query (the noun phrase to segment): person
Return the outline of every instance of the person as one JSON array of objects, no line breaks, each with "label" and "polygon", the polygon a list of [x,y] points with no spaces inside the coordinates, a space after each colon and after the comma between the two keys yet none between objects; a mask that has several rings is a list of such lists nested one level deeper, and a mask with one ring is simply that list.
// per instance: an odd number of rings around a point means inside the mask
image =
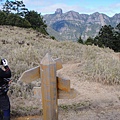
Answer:
[{"label": "person", "polygon": [[4,68],[0,68],[0,120],[10,120],[10,103],[9,98],[7,94],[7,93],[9,89],[9,84],[11,76],[11,71],[8,65],[8,63],[6,59],[1,59],[1,64],[3,67]]}]

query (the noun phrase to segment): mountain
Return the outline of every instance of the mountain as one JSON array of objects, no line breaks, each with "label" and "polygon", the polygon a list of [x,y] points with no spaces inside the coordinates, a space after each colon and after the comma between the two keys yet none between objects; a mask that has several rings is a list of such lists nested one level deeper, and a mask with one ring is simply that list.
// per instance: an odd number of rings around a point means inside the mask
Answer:
[{"label": "mountain", "polygon": [[[80,14],[77,12],[73,11],[69,11],[65,13],[63,13],[61,8],[58,8],[55,12],[54,14],[47,14],[42,17],[45,19],[47,25],[52,29],[57,32],[57,34],[56,36],[60,35],[59,36],[59,37],[60,38],[56,37],[58,40],[70,40],[75,41],[81,36],[85,41],[88,37],[92,37],[94,38],[98,33],[101,27],[105,25],[110,25],[114,27],[119,23],[120,23],[120,13],[118,14],[116,14],[112,17],[110,17],[104,14],[97,12],[94,13],[89,15],[87,14]],[[56,33],[52,32],[51,33],[49,28],[49,30],[48,33],[54,36]],[[61,35],[61,39],[60,37]]]}]

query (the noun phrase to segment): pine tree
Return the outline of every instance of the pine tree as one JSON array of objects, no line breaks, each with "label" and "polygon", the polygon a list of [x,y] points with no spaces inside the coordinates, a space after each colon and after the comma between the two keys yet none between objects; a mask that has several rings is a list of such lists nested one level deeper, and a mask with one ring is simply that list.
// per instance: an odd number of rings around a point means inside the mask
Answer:
[{"label": "pine tree", "polygon": [[84,43],[81,37],[81,35],[77,41],[79,43],[83,44]]},{"label": "pine tree", "polygon": [[112,49],[116,52],[120,52],[120,23],[114,28],[109,25],[108,26],[106,25],[101,28],[98,34],[94,39],[94,44],[99,46],[100,47],[108,47]]},{"label": "pine tree", "polygon": [[23,1],[16,1],[18,0],[12,1],[6,0],[5,4],[4,4],[2,9],[4,9],[2,10],[8,14],[10,13],[14,13],[22,17],[26,16],[25,15],[28,11],[27,7],[26,9],[25,7],[25,3],[24,5]]},{"label": "pine tree", "polygon": [[46,30],[47,26],[45,23],[45,21],[44,21],[42,16],[41,18],[41,15],[36,12],[33,10],[34,11],[30,11],[25,15],[25,19],[29,21],[31,25],[32,28],[37,30],[41,32],[42,33],[47,35],[48,34]]},{"label": "pine tree", "polygon": [[24,17],[25,15],[28,11],[27,7],[26,9],[25,7],[25,3],[24,5],[23,1],[19,1],[15,0],[16,1],[11,1],[12,6],[11,9],[11,10],[16,12],[16,14],[18,14],[20,16]]},{"label": "pine tree", "polygon": [[[113,28],[110,24],[109,26],[106,25],[102,27],[99,32],[98,37],[97,35],[98,39],[97,37],[98,46],[103,47],[103,46],[106,47],[112,48],[114,36],[113,33]],[[95,39],[96,39],[96,38],[95,37]]]},{"label": "pine tree", "polygon": [[5,25],[6,20],[7,16],[7,14],[5,12],[1,11],[0,12],[0,25]]},{"label": "pine tree", "polygon": [[12,13],[11,12],[12,3],[8,0],[6,0],[5,4],[4,4],[2,9],[5,13],[6,11],[6,14]]},{"label": "pine tree", "polygon": [[94,42],[93,38],[90,37],[88,38],[87,39],[85,42],[86,45],[90,45],[94,44]]},{"label": "pine tree", "polygon": [[120,22],[115,28],[114,36],[115,38],[114,45],[115,43],[114,49],[116,52],[120,52]]}]

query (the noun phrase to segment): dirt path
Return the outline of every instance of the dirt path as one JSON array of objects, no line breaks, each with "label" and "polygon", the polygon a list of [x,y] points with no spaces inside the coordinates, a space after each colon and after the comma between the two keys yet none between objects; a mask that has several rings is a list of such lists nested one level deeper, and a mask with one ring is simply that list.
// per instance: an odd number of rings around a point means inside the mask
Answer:
[{"label": "dirt path", "polygon": [[[61,120],[120,120],[120,106],[118,106],[114,107],[116,106],[112,107],[98,108],[90,108],[92,107],[88,108],[87,107],[85,108],[79,108],[75,110],[67,110],[69,111],[60,110],[59,113],[58,119]],[[14,119],[11,120],[42,120],[42,116],[29,116],[27,117],[22,117]]]},{"label": "dirt path", "polygon": [[[74,103],[78,104],[78,107],[76,106],[73,110],[69,109],[68,112],[61,112],[61,114],[65,114],[60,116],[64,116],[61,120],[120,120],[120,86],[114,85],[116,86],[104,85],[100,83],[83,80],[85,79],[81,76],[78,77],[82,77],[78,79],[77,67],[81,65],[79,63],[75,64],[69,65],[69,64],[64,65],[63,69],[60,74],[63,74],[64,78],[66,76],[64,75],[70,76],[71,83],[71,87],[75,88],[78,92],[78,94],[76,97],[76,98],[65,101],[66,100],[60,100],[59,103],[62,104],[69,104],[67,105],[76,104]],[[80,103],[81,105],[80,107],[79,105]]]}]

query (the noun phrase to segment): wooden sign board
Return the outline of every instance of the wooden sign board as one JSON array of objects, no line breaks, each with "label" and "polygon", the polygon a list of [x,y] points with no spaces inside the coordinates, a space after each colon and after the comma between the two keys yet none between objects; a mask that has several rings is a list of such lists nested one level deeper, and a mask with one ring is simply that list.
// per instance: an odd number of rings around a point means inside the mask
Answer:
[{"label": "wooden sign board", "polygon": [[[58,96],[57,94],[58,98],[59,99],[71,99],[75,98],[78,92],[72,88],[71,88],[69,92],[63,91],[58,89]],[[34,97],[40,99],[42,99],[41,88],[42,87],[34,87],[33,89]]]},{"label": "wooden sign board", "polygon": [[72,99],[76,97],[77,93],[77,91],[75,89],[71,88],[69,92],[64,91],[60,90],[58,90],[58,99]]},{"label": "wooden sign board", "polygon": [[59,58],[53,60],[56,62],[56,70],[61,70],[59,69],[63,68],[61,59]]},{"label": "wooden sign board", "polygon": [[41,87],[34,87],[33,89],[33,93],[35,98],[42,99],[42,96]]},{"label": "wooden sign board", "polygon": [[70,80],[69,80],[62,78],[57,77],[57,88],[64,91],[69,92],[70,92]]},{"label": "wooden sign board", "polygon": [[36,66],[38,67],[35,67],[31,69],[24,72],[19,79],[19,81],[21,81],[27,83],[31,83],[31,82],[40,78],[40,66]]}]

